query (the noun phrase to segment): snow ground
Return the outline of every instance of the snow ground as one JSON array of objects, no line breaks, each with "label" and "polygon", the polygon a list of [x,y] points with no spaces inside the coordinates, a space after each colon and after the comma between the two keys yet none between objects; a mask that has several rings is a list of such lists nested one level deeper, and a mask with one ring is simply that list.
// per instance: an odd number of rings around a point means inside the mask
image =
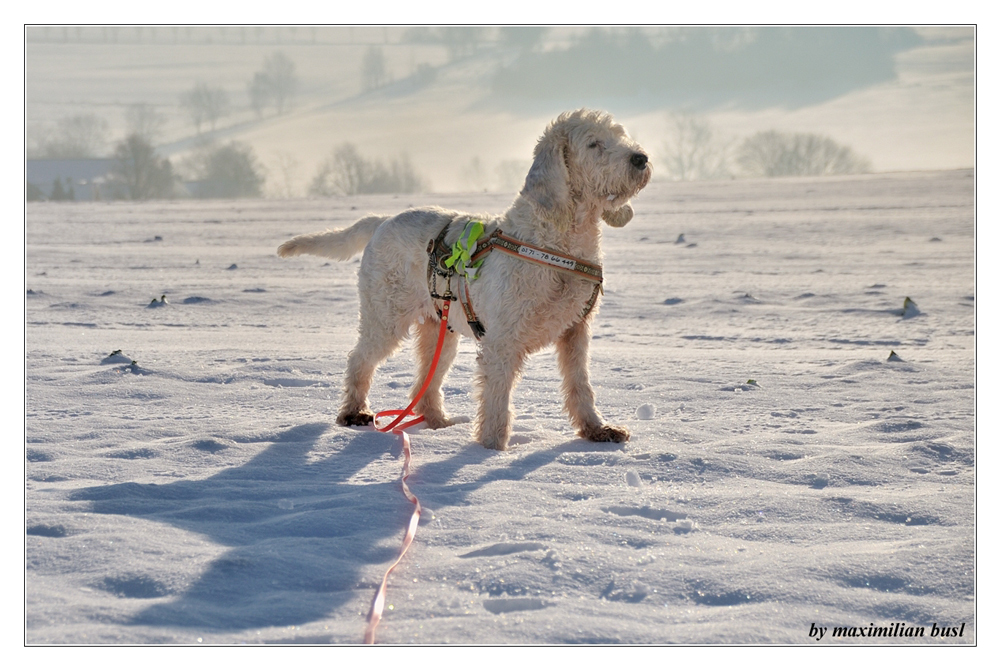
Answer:
[{"label": "snow ground", "polygon": [[[593,444],[575,438],[562,411],[554,355],[547,350],[532,358],[514,397],[518,417],[511,451],[494,454],[471,442],[468,424],[414,433],[415,471],[409,483],[426,508],[415,542],[392,578],[378,642],[389,644],[726,644],[975,643],[974,224],[973,173],[955,171],[832,178],[652,185],[635,200],[636,220],[605,235],[607,291],[593,331],[592,374],[603,415],[634,433],[626,445]],[[361,196],[332,200],[62,204],[28,203],[26,232],[25,641],[29,644],[360,643],[373,588],[397,552],[410,507],[400,491],[398,438],[334,425],[343,364],[356,335],[356,262],[277,258],[273,250],[290,235],[347,224],[363,213],[431,203],[475,211],[501,211],[510,195]],[[962,638],[810,640],[809,628],[895,624],[965,626]],[[406,348],[380,368],[371,397],[376,409],[402,407],[413,376]],[[470,416],[474,345],[465,341],[445,389],[451,413]],[[906,296],[920,313],[902,316]]]}]

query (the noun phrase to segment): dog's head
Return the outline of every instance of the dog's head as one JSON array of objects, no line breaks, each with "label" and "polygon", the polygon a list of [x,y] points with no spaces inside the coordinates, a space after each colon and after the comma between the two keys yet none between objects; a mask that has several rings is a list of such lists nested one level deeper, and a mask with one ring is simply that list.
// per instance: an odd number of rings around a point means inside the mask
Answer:
[{"label": "dog's head", "polygon": [[633,212],[628,200],[648,184],[652,171],[647,154],[608,113],[583,109],[563,114],[550,124],[536,146],[533,163],[521,192],[536,208],[539,218],[562,228],[569,227],[581,217],[603,218],[608,224],[617,227],[624,226],[632,218]]}]

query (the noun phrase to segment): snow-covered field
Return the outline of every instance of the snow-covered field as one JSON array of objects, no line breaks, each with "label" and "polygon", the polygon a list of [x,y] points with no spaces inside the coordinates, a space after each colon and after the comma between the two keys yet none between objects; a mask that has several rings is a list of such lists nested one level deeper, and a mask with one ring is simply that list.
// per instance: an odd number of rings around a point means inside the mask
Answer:
[{"label": "snow-covered field", "polygon": [[[627,445],[587,443],[574,436],[562,411],[553,351],[534,355],[514,396],[517,418],[510,452],[493,453],[470,441],[468,424],[413,433],[415,471],[409,483],[426,508],[414,545],[390,581],[387,610],[376,639],[381,643],[524,644],[602,643],[969,644],[977,640],[974,592],[974,180],[971,170],[832,178],[673,184],[655,181],[635,202],[636,219],[623,230],[605,230],[606,293],[594,330],[592,372],[602,413],[633,430]],[[501,211],[510,195],[362,196],[335,200],[59,204],[28,204],[26,230],[26,641],[30,644],[360,643],[373,589],[396,554],[410,509],[398,486],[401,464],[398,437],[334,425],[342,369],[356,334],[356,262],[276,258],[275,247],[291,235],[349,223],[362,214],[432,203],[477,211]],[[379,369],[371,401],[377,409],[402,407],[413,375],[406,348]],[[451,413],[470,416],[474,344],[465,341],[445,389]],[[925,638],[833,638],[833,627],[891,626],[925,626]],[[962,637],[930,637],[933,628],[963,626]],[[828,629],[820,642],[810,638],[811,626]]]}]

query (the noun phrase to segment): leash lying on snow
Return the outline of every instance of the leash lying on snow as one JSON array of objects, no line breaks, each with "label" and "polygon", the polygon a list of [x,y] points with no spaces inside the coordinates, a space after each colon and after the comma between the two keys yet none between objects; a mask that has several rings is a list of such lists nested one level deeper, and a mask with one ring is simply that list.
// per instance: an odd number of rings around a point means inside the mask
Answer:
[{"label": "leash lying on snow", "polygon": [[[388,410],[377,413],[374,419],[374,427],[381,432],[392,432],[401,436],[404,457],[401,484],[404,495],[414,506],[398,557],[387,569],[373,599],[368,618],[368,625],[365,632],[365,644],[374,644],[374,633],[381,619],[385,601],[388,577],[404,556],[415,535],[422,509],[419,499],[411,492],[406,482],[410,474],[411,452],[409,436],[404,430],[423,421],[424,417],[420,416],[402,423],[404,418],[413,414],[412,410],[426,392],[434,375],[441,353],[448,324],[449,306],[454,297],[446,290],[441,316],[441,324],[436,347],[429,371],[422,387],[405,410]],[[378,426],[379,420],[391,416],[397,417],[383,427]]]},{"label": "leash lying on snow", "polygon": [[433,298],[441,298],[436,289],[437,277],[441,277],[450,283],[452,276],[457,278],[456,292],[471,329],[476,339],[481,339],[485,333],[485,328],[476,315],[472,305],[468,284],[478,278],[478,271],[486,256],[495,249],[521,259],[556,269],[584,279],[595,284],[592,294],[584,306],[581,318],[586,317],[594,307],[598,296],[603,290],[603,272],[601,266],[589,263],[581,259],[523,242],[506,235],[498,228],[481,240],[484,231],[483,222],[471,219],[457,241],[450,248],[444,241],[450,226],[445,226],[436,239],[428,245],[429,265],[428,271],[431,294]]},{"label": "leash lying on snow", "polygon": [[[448,226],[428,246],[429,261],[428,278],[432,298],[443,300],[438,338],[433,358],[426,378],[420,390],[405,410],[388,410],[377,413],[374,420],[376,430],[400,435],[403,447],[404,461],[401,484],[404,495],[414,506],[398,557],[386,571],[372,601],[365,633],[365,644],[374,644],[374,632],[381,620],[385,602],[388,577],[402,559],[412,542],[416,532],[422,508],[418,498],[411,492],[406,482],[410,474],[411,450],[409,437],[405,430],[423,421],[424,417],[415,415],[412,411],[428,389],[439,361],[448,324],[450,303],[457,298],[451,293],[451,278],[458,277],[457,289],[458,297],[474,335],[479,339],[485,334],[485,329],[475,314],[468,291],[468,282],[474,280],[486,255],[495,249],[520,258],[570,273],[595,283],[594,290],[582,313],[583,318],[591,311],[602,288],[603,276],[601,266],[588,263],[583,260],[525,243],[505,235],[498,229],[480,241],[484,228],[481,221],[469,221],[460,238],[449,248],[444,242]],[[447,283],[444,294],[437,293],[437,277],[443,277]],[[379,420],[392,416],[396,417],[383,427],[378,426]],[[403,423],[407,416],[416,417]]]}]

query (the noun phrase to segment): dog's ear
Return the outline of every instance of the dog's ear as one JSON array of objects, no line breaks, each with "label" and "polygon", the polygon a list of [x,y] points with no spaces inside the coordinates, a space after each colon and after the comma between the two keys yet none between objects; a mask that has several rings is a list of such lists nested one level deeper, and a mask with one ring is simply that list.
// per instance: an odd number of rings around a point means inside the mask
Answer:
[{"label": "dog's ear", "polygon": [[567,138],[551,126],[535,147],[533,163],[527,175],[521,194],[530,200],[535,206],[541,219],[561,227],[571,225],[573,218],[573,204],[570,196],[569,173],[566,160]]},{"label": "dog's ear", "polygon": [[630,203],[626,203],[618,209],[604,211],[601,218],[612,227],[624,227],[633,217],[634,211]]}]

